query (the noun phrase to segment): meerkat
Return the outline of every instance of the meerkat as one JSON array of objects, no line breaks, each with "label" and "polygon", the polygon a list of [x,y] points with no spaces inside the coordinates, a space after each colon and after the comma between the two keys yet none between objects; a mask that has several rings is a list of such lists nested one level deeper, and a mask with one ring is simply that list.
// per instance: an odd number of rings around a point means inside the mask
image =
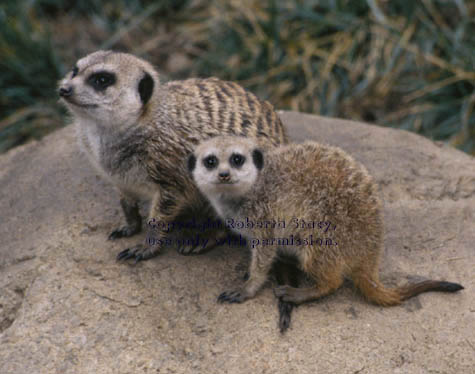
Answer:
[{"label": "meerkat", "polygon": [[[72,115],[79,145],[95,167],[119,192],[121,205],[127,224],[110,232],[110,240],[131,236],[140,232],[142,228],[142,218],[139,212],[138,201],[143,200],[151,201],[147,222],[173,222],[181,211],[188,209],[196,215],[205,216],[213,215],[212,210],[192,182],[184,161],[195,145],[201,141],[220,134],[234,134],[254,138],[263,147],[274,147],[288,142],[285,130],[278,116],[269,102],[261,100],[235,83],[212,78],[206,79],[192,79],[162,83],[159,75],[150,63],[130,54],[110,51],[97,51],[79,60],[74,67],[59,84],[59,93],[61,100]],[[118,261],[132,259],[136,262],[152,258],[160,252],[166,232],[149,224],[147,228],[147,238],[154,238],[153,242],[147,241],[121,251],[117,257]],[[183,246],[178,250],[183,254],[197,253],[213,246],[219,240],[209,240],[207,247]],[[291,306],[282,303],[281,318],[290,318]],[[226,234],[222,231],[217,236]]]},{"label": "meerkat", "polygon": [[[234,134],[255,138],[262,147],[272,147],[287,143],[287,137],[283,125],[270,103],[261,100],[235,83],[222,81],[215,78],[174,81],[165,84],[161,83],[159,75],[151,64],[130,54],[107,51],[97,51],[79,60],[75,66],[59,84],[59,95],[73,117],[80,146],[94,165],[119,191],[127,225],[112,231],[110,239],[132,236],[140,231],[142,222],[137,203],[143,199],[152,201],[148,217],[161,222],[172,222],[185,207],[202,207],[205,200],[199,193],[186,170],[183,162],[196,144],[210,137],[222,134]],[[159,253],[164,232],[154,227],[153,234],[158,244],[140,244],[119,253],[118,259],[146,260]]]},{"label": "meerkat", "polygon": [[268,272],[275,260],[282,254],[295,257],[302,271],[315,282],[316,286],[299,288],[288,285],[277,286],[274,290],[275,295],[285,301],[297,304],[317,299],[333,292],[341,286],[344,278],[349,278],[369,301],[382,306],[398,305],[403,301],[424,292],[432,291],[455,292],[464,288],[459,284],[442,281],[428,280],[395,288],[387,288],[379,280],[378,267],[383,240],[382,204],[375,184],[364,166],[358,163],[341,149],[312,142],[290,145],[264,151],[250,138],[220,136],[204,142],[198,146],[188,160],[188,167],[198,187],[209,200],[222,219],[247,238],[251,245],[252,256],[248,280],[239,288],[219,294],[218,301],[231,303],[244,301],[255,296],[268,278]]}]

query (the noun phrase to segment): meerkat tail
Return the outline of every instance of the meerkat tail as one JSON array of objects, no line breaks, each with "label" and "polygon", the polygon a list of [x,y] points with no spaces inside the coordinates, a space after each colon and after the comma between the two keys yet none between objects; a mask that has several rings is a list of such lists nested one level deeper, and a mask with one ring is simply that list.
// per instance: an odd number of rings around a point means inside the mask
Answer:
[{"label": "meerkat tail", "polygon": [[398,289],[403,301],[420,294],[426,292],[432,292],[430,291],[439,292],[447,292],[452,293],[464,289],[462,285],[455,283],[444,281],[428,280],[412,284],[407,285]]},{"label": "meerkat tail", "polygon": [[428,280],[395,288],[387,288],[381,283],[378,280],[372,279],[366,275],[362,275],[354,278],[353,280],[355,284],[366,298],[370,301],[378,305],[387,306],[393,306],[401,304],[403,301],[423,293],[432,291],[441,292],[456,292],[465,288],[460,284],[443,281]]}]

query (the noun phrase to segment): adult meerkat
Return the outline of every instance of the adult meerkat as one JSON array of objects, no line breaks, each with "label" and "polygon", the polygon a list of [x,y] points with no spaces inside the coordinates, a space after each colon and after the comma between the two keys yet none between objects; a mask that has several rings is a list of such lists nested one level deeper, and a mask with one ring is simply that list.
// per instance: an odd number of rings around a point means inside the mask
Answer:
[{"label": "adult meerkat", "polygon": [[[253,138],[263,147],[271,147],[287,143],[287,137],[282,124],[271,104],[258,98],[235,83],[222,81],[215,78],[178,81],[161,84],[157,71],[147,62],[130,54],[107,51],[98,51],[80,59],[70,73],[59,83],[59,95],[73,117],[80,146],[94,165],[120,192],[120,202],[128,225],[114,230],[108,238],[113,239],[131,236],[141,231],[142,222],[137,203],[141,198],[152,201],[148,217],[159,222],[173,222],[185,208],[193,208],[202,215],[209,214],[206,201],[199,193],[186,170],[186,157],[197,143],[210,137],[222,134],[237,134]],[[165,225],[155,227],[149,224],[147,237],[156,239],[124,250],[117,255],[119,260],[135,259],[139,261],[148,259],[158,254],[166,236]],[[199,252],[200,247],[183,247],[183,253]],[[217,241],[210,240],[207,249]]]},{"label": "adult meerkat", "polygon": [[298,304],[316,299],[331,293],[341,286],[344,277],[350,278],[368,300],[376,304],[386,306],[397,305],[407,299],[427,291],[455,292],[464,289],[461,285],[449,282],[429,280],[396,288],[387,288],[379,281],[378,270],[379,259],[383,244],[382,206],[375,184],[365,168],[339,148],[309,142],[299,145],[291,145],[264,152],[252,140],[239,137],[217,137],[200,144],[189,158],[188,166],[197,185],[226,223],[248,238],[252,248],[252,257],[248,279],[243,286],[235,290],[223,292],[217,300],[221,302],[242,302],[254,296],[267,280],[269,269],[280,253],[293,256],[297,259],[301,269],[317,283],[314,287],[298,288],[287,285],[278,286],[273,292],[285,301]]},{"label": "adult meerkat", "polygon": [[[162,222],[173,222],[182,211],[188,209],[201,216],[210,216],[214,214],[191,180],[184,161],[195,145],[205,139],[221,134],[237,134],[253,138],[263,147],[271,147],[287,143],[287,137],[283,126],[271,104],[258,98],[235,83],[222,81],[215,78],[178,81],[161,84],[157,71],[147,62],[130,54],[107,51],[98,51],[81,59],[59,84],[59,95],[73,117],[80,147],[100,173],[118,189],[127,225],[111,232],[109,239],[129,237],[140,232],[142,227],[142,218],[139,212],[138,201],[143,199],[152,201],[147,218]],[[160,252],[162,240],[167,233],[148,224],[147,238],[154,238],[154,242],[147,241],[121,251],[116,257],[120,260],[135,259],[136,262],[152,258]],[[212,247],[225,232],[217,232],[207,246],[183,246],[178,250],[183,254],[196,253]],[[289,322],[292,304],[279,300],[281,329],[285,329]],[[295,282],[292,268],[281,263],[276,275],[283,282]]]}]

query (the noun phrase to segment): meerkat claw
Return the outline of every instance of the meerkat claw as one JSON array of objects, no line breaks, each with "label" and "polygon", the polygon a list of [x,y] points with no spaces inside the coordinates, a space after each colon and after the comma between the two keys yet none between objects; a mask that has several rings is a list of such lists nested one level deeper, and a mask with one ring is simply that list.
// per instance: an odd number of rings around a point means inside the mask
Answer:
[{"label": "meerkat claw", "polygon": [[141,230],[128,226],[124,226],[122,227],[117,229],[111,232],[108,237],[108,240],[113,240],[121,238],[133,236]]},{"label": "meerkat claw", "polygon": [[181,245],[177,250],[178,253],[185,256],[190,255],[200,255],[206,253],[211,250],[215,248],[217,246],[216,241],[216,240],[211,241],[210,239],[208,243],[204,247],[200,244],[196,245]]},{"label": "meerkat claw", "polygon": [[238,291],[226,291],[220,294],[218,297],[217,301],[220,303],[225,303],[223,302],[232,303],[240,303],[246,300],[247,298],[243,295],[241,291],[237,290]]},{"label": "meerkat claw", "polygon": [[188,253],[184,251],[186,250],[184,249],[186,249],[184,245],[182,244],[183,245],[179,245],[176,250],[177,250],[178,253],[182,255],[186,255]]},{"label": "meerkat claw", "polygon": [[191,246],[189,245],[181,245],[177,250],[178,253],[185,256],[194,254],[199,253],[199,251],[197,252],[194,251],[198,248],[198,245]]},{"label": "meerkat claw", "polygon": [[156,256],[160,252],[151,248],[147,248],[141,244],[140,244],[130,248],[128,248],[120,252],[116,257],[118,261],[125,261],[131,259],[135,259],[135,263],[147,260]]},{"label": "meerkat claw", "polygon": [[135,257],[135,253],[133,253],[131,249],[126,249],[122,251],[117,255],[116,259],[119,261],[123,260],[127,260]]}]

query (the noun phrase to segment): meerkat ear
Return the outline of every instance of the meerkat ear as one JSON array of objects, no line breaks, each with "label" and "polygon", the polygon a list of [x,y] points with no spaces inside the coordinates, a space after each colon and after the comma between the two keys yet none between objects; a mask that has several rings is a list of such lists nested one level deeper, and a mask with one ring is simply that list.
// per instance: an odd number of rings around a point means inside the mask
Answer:
[{"label": "meerkat ear", "polygon": [[142,103],[143,103],[144,106],[149,100],[153,92],[154,86],[154,82],[152,77],[147,73],[145,73],[144,77],[140,80],[139,84],[138,89]]},{"label": "meerkat ear", "polygon": [[195,168],[196,164],[196,158],[193,153],[188,158],[187,164],[188,170],[191,174]]},{"label": "meerkat ear", "polygon": [[263,156],[262,152],[258,149],[255,149],[252,153],[252,157],[254,164],[258,170],[261,170],[263,166],[264,163]]}]

